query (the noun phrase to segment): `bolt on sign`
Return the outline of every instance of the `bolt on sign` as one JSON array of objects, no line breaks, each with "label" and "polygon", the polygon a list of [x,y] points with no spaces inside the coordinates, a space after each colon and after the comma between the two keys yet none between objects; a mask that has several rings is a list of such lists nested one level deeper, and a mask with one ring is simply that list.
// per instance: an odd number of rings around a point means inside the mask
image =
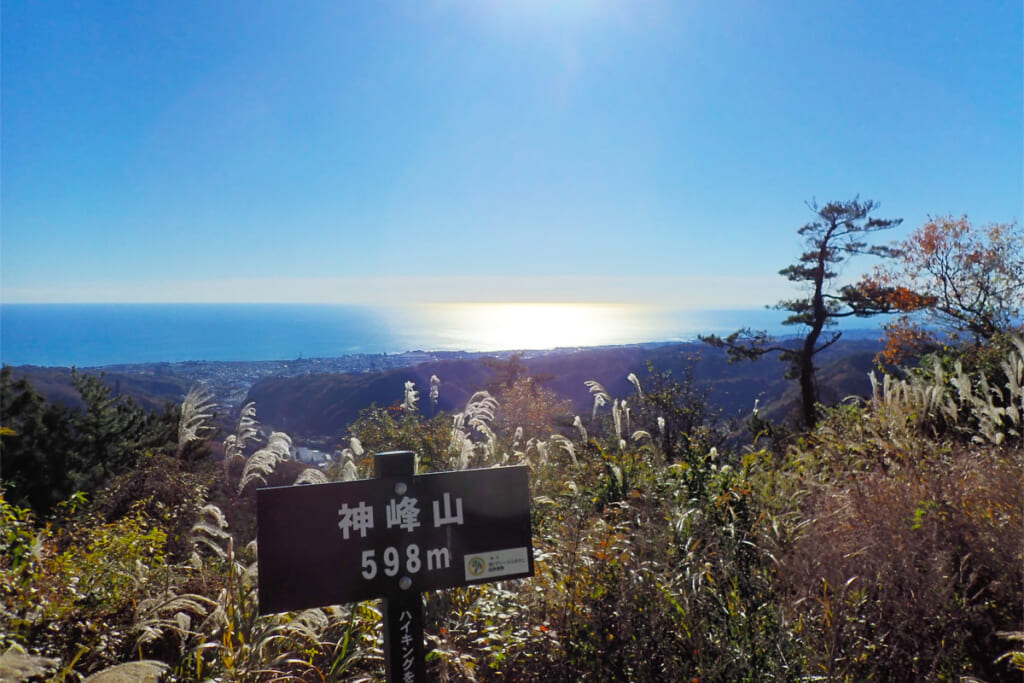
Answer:
[{"label": "bolt on sign", "polygon": [[380,598],[385,598],[385,648],[389,681],[413,682],[425,680],[422,592],[534,575],[527,467],[509,467],[414,475],[414,456],[410,451],[376,455],[376,478],[360,481],[258,489],[257,494],[258,583],[260,612],[264,614]]}]

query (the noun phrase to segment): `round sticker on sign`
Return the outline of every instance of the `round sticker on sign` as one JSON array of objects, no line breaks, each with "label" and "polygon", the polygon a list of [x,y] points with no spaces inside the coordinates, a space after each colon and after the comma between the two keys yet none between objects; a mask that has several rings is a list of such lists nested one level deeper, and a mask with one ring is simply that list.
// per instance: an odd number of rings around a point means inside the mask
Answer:
[{"label": "round sticker on sign", "polygon": [[487,565],[484,559],[478,556],[470,559],[467,566],[468,572],[472,577],[477,577],[483,574],[486,570]]}]

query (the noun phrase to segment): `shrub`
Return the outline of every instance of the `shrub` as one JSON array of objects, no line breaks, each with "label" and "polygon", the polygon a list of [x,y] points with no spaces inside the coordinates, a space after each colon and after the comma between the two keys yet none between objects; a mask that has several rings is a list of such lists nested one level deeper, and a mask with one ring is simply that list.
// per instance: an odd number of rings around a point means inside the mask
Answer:
[{"label": "shrub", "polygon": [[1007,668],[993,663],[1006,648],[996,632],[1020,629],[1023,597],[1018,572],[1024,558],[1020,543],[1024,527],[1020,503],[1024,472],[1019,452],[988,445],[945,444],[931,440],[906,423],[880,438],[878,424],[896,425],[878,414],[848,408],[835,411],[787,466],[794,472],[802,472],[808,493],[801,503],[802,529],[783,557],[782,577],[789,596],[787,609],[799,635],[810,671],[838,680],[949,680],[968,673],[990,681],[1007,677]]},{"label": "shrub", "polygon": [[133,605],[164,584],[167,570],[164,555],[165,533],[139,510],[134,510],[115,522],[105,523],[94,517],[79,519],[55,535],[47,528],[37,532],[32,548],[33,564],[29,572],[22,563],[21,576],[4,576],[4,629],[11,637],[31,642],[44,651],[70,661],[82,646],[87,650],[80,666],[92,668],[122,660],[131,650],[129,633],[125,623]]}]

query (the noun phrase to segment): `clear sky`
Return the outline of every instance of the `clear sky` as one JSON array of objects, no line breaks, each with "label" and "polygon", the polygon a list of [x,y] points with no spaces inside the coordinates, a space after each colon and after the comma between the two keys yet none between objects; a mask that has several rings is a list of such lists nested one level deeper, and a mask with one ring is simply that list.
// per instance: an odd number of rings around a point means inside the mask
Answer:
[{"label": "clear sky", "polygon": [[659,2],[655,0],[425,0],[405,2],[278,1],[36,2],[5,0],[2,7],[2,297],[5,302],[128,301],[633,301],[699,308],[761,306],[791,292],[778,274],[801,250],[796,229],[813,217],[804,201],[867,198],[881,202],[880,217],[903,217],[899,238],[933,214],[964,214],[981,223],[1021,220],[1024,146],[1022,2]]}]

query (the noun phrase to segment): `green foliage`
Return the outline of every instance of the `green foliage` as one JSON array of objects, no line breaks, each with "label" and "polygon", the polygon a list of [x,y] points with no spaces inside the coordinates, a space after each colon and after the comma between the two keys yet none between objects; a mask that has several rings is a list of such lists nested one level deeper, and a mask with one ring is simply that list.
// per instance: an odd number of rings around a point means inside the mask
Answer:
[{"label": "green foliage", "polygon": [[47,403],[25,378],[14,382],[10,366],[4,366],[0,371],[0,421],[5,431],[0,437],[0,462],[7,497],[14,505],[26,505],[36,511],[45,512],[74,491],[73,428],[70,415],[64,408]]},{"label": "green foliage", "polygon": [[648,375],[643,382],[633,376],[637,390],[633,403],[636,407],[634,424],[651,435],[670,462],[679,459],[688,462],[705,457],[709,450],[723,445],[728,432],[721,418],[721,412],[712,407],[709,399],[710,387],[701,388],[695,377],[696,357],[691,359],[679,378],[674,377],[671,371],[658,372],[649,362],[647,367]]},{"label": "green foliage", "polygon": [[430,419],[424,419],[420,413],[401,409],[396,406],[385,408],[372,406],[361,411],[359,419],[350,426],[350,433],[366,448],[362,460],[356,463],[362,476],[372,476],[372,453],[399,450],[409,450],[417,454],[419,468],[424,471],[446,469],[451,438],[451,416],[441,413]]},{"label": "green foliage", "polygon": [[14,591],[31,580],[36,572],[43,542],[47,538],[49,530],[36,528],[31,510],[11,505],[0,492],[0,519],[3,523],[0,538],[0,567],[3,571],[4,591]]},{"label": "green foliage", "polygon": [[74,477],[77,489],[92,491],[111,476],[125,471],[134,465],[147,448],[165,448],[176,443],[177,419],[172,412],[161,416],[148,413],[129,397],[112,395],[112,389],[104,383],[101,377],[81,374],[72,368],[72,381],[84,404],[84,410],[77,414],[75,421],[77,467]]},{"label": "green foliage", "polygon": [[52,577],[53,594],[43,596],[43,618],[58,619],[68,616],[85,606],[106,609],[117,608],[129,602],[146,583],[156,579],[163,568],[166,533],[140,512],[125,516],[116,522],[87,527],[76,533],[77,539],[64,550],[48,558],[40,570]]},{"label": "green foliage", "polygon": [[15,538],[7,547],[13,560],[9,565],[0,564],[0,593],[2,600],[0,627],[9,639],[41,644],[66,660],[78,655],[80,647],[86,648],[83,665],[115,662],[127,655],[130,647],[127,629],[117,623],[136,601],[157,589],[165,580],[164,546],[167,534],[140,511],[134,511],[114,523],[103,523],[94,516],[75,514],[78,501],[72,500],[63,509],[70,517],[66,525],[57,532],[50,525],[30,531],[31,518],[24,510],[12,512],[9,505],[3,502],[4,514],[12,523]]},{"label": "green foliage", "polygon": [[47,403],[25,379],[13,381],[10,368],[5,366],[0,372],[0,420],[8,431],[0,437],[0,455],[2,459],[4,480],[13,502],[44,513],[76,491],[92,492],[117,475],[125,472],[135,465],[144,452],[171,449],[176,440],[177,412],[172,409],[160,415],[148,413],[130,398],[114,395],[101,378],[72,371],[72,381],[84,404],[82,410],[72,411]]},{"label": "green foliage", "polygon": [[212,468],[209,463],[204,467],[194,466],[191,470],[180,460],[172,455],[146,453],[135,467],[111,479],[107,486],[94,493],[91,508],[104,521],[113,522],[134,511],[141,511],[167,533],[166,552],[170,560],[177,561],[187,556],[191,549],[188,542],[188,533],[198,511],[205,503],[213,478]]}]

